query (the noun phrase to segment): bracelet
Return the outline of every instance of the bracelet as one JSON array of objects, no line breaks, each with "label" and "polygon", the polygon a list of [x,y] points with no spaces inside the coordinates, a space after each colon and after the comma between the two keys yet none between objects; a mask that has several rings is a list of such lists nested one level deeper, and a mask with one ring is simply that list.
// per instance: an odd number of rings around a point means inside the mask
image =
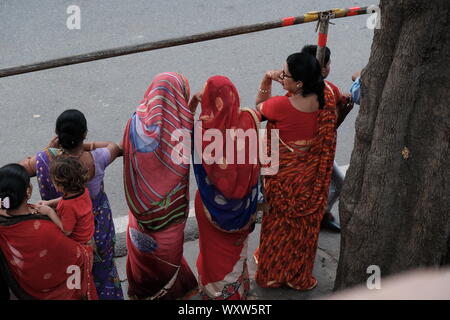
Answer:
[{"label": "bracelet", "polygon": [[269,93],[270,91],[270,89],[265,89],[259,88],[259,92],[264,93]]},{"label": "bracelet", "polygon": [[95,141],[91,142],[90,146],[90,150],[88,151],[93,151],[94,149],[94,142]]}]

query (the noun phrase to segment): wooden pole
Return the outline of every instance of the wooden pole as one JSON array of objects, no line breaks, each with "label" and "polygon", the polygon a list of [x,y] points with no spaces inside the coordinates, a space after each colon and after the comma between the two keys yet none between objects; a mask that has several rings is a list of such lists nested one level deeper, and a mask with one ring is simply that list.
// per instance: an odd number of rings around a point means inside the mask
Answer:
[{"label": "wooden pole", "polygon": [[[71,56],[30,64],[0,69],[0,78],[54,68],[93,61],[137,53],[204,41],[233,36],[277,28],[306,23],[319,20],[320,12],[310,12],[301,16],[293,17],[288,17],[273,21],[225,29],[181,37],[135,45],[120,47]],[[333,9],[333,18],[341,18],[350,16],[367,14],[367,7],[355,7],[346,9]]]}]

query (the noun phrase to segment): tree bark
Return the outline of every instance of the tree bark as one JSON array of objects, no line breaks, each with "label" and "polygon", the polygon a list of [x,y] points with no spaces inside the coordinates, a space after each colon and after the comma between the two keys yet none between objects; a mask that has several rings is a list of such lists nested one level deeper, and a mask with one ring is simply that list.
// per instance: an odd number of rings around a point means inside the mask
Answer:
[{"label": "tree bark", "polygon": [[339,206],[342,231],[340,255],[335,286],[335,290],[366,282],[370,275],[366,269],[372,264],[380,267],[382,277],[423,266],[438,266],[450,263],[450,159],[449,155],[450,131],[450,0],[405,0],[399,1],[381,0],[381,29],[375,31],[369,62],[362,74],[362,95],[360,111],[357,118],[355,143]]}]

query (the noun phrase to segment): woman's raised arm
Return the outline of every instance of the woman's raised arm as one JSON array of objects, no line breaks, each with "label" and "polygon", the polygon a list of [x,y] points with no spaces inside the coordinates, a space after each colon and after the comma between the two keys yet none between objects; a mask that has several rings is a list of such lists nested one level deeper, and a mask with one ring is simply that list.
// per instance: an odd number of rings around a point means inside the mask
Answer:
[{"label": "woman's raised arm", "polygon": [[27,172],[30,177],[35,177],[36,175],[36,156],[30,156],[20,161],[19,164],[23,166]]},{"label": "woman's raised arm", "polygon": [[265,74],[260,84],[257,95],[256,100],[256,106],[257,106],[271,97],[272,80],[273,81],[281,82],[281,76],[282,70],[270,70],[265,73]]},{"label": "woman's raised arm", "polygon": [[90,142],[85,142],[83,145],[83,149],[86,151],[91,151],[100,148],[106,148],[109,150],[111,158],[110,159],[110,163],[112,163],[116,158],[121,156],[123,155],[123,151],[122,147],[114,142],[108,141],[94,141]]}]

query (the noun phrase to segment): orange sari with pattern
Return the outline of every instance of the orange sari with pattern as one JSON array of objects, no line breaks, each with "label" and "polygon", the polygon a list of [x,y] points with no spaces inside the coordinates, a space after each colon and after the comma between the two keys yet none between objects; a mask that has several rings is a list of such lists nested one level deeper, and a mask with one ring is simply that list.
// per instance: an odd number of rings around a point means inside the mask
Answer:
[{"label": "orange sari with pattern", "polygon": [[[266,200],[270,207],[264,214],[262,224],[259,250],[255,253],[258,263],[256,281],[260,287],[278,287],[285,285],[298,290],[308,290],[314,288],[318,282],[312,274],[317,247],[321,221],[326,207],[336,145],[336,108],[334,96],[330,87],[326,84],[325,93],[325,106],[318,114],[318,132],[314,139],[291,142],[280,141],[279,156],[279,170],[276,175],[264,177],[264,187]],[[276,129],[274,122],[269,122],[267,128]],[[269,147],[271,137],[268,129]]]}]

